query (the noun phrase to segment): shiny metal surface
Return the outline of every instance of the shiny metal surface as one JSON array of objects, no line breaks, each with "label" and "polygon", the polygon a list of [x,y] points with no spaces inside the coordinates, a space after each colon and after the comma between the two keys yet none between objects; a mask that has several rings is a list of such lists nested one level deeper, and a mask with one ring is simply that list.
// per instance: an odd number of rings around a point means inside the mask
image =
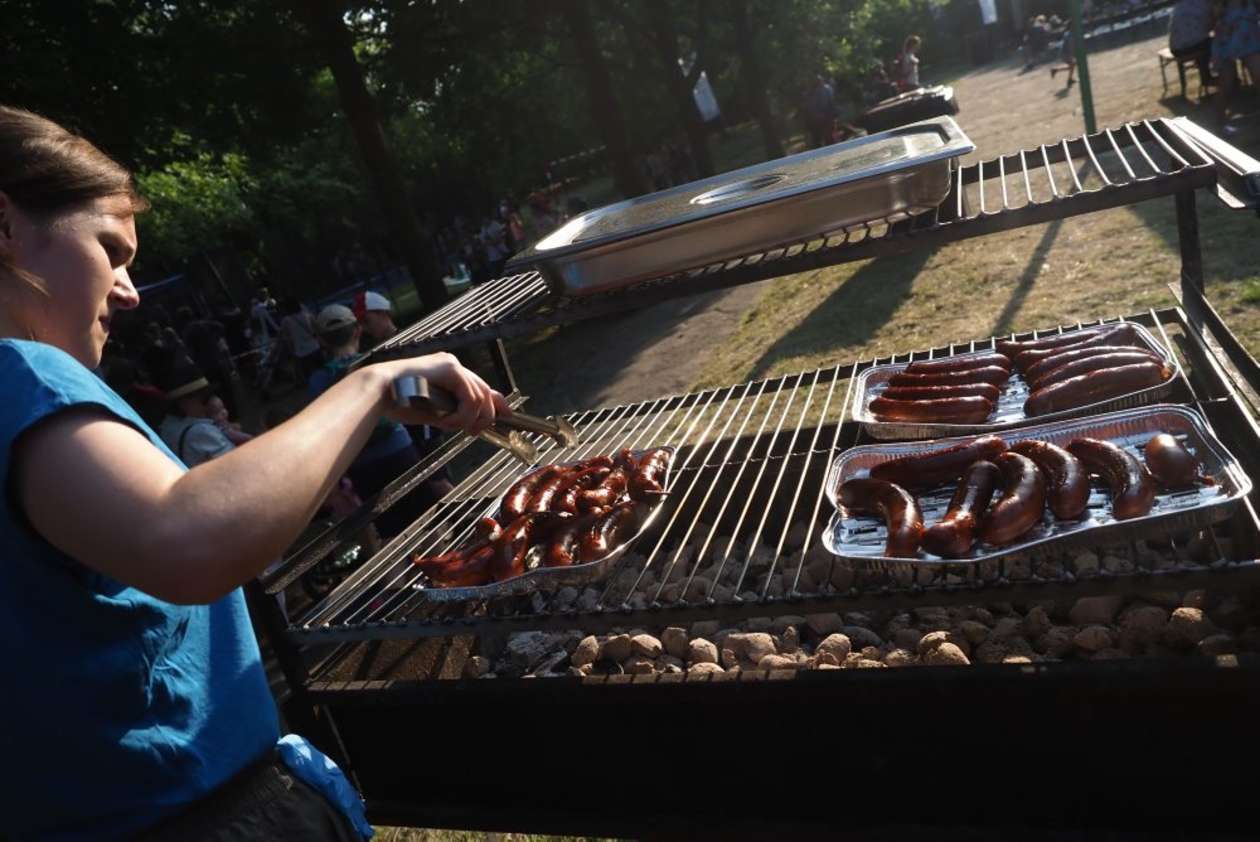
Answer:
[{"label": "shiny metal surface", "polygon": [[[1150,404],[1166,397],[1172,390],[1181,370],[1176,357],[1143,326],[1134,324],[1139,337],[1145,346],[1162,358],[1172,370],[1171,376],[1162,383],[1108,400],[1031,418],[1024,415],[1023,407],[1030,391],[1021,374],[1013,370],[1010,380],[1002,388],[997,405],[989,420],[982,424],[917,423],[881,421],[870,412],[870,403],[884,391],[889,380],[908,366],[908,362],[873,366],[860,374],[857,383],[858,397],[853,406],[853,417],[872,438],[883,440],[925,439],[992,432],[1032,423],[1041,424],[1061,419],[1080,417]],[[994,349],[987,347],[982,350],[953,356],[961,357],[991,353]]]},{"label": "shiny metal surface", "polygon": [[[836,510],[822,533],[823,545],[836,556],[850,561],[918,565],[965,564],[997,559],[1049,546],[1057,550],[1066,545],[1099,545],[1196,529],[1227,518],[1252,490],[1252,481],[1195,410],[1182,406],[1164,404],[994,433],[1009,444],[1036,438],[1064,447],[1075,438],[1088,437],[1109,440],[1142,458],[1141,449],[1156,433],[1172,433],[1201,461],[1204,473],[1215,481],[1215,485],[1199,485],[1192,489],[1159,492],[1148,515],[1119,521],[1112,516],[1110,495],[1101,483],[1094,481],[1086,515],[1077,521],[1056,521],[1048,508],[1039,524],[1017,542],[1000,548],[979,544],[967,558],[945,559],[922,551],[916,559],[889,559],[882,555],[887,531],[879,518],[849,515],[838,503],[838,489],[846,480],[867,475],[873,466],[900,457],[945,449],[974,438],[967,436],[932,441],[865,445],[842,452],[833,462],[826,481],[826,493]],[[926,526],[936,522],[945,512],[956,486],[952,483],[917,495]]]},{"label": "shiny metal surface", "polygon": [[721,260],[838,231],[857,224],[877,220],[892,222],[938,207],[950,191],[950,160],[973,151],[975,147],[950,117],[941,117],[737,170],[590,211],[575,218],[508,263],[511,272],[536,266],[555,292],[568,295],[590,295]]}]

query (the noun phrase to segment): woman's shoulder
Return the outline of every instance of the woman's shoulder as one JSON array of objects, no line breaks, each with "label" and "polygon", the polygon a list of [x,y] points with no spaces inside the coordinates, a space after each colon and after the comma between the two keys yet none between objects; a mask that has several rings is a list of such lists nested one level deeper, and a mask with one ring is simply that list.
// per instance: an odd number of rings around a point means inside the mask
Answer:
[{"label": "woman's shoulder", "polygon": [[0,389],[7,391],[40,384],[64,391],[79,391],[86,390],[97,392],[109,389],[96,375],[68,353],[54,346],[32,340],[0,339]]}]

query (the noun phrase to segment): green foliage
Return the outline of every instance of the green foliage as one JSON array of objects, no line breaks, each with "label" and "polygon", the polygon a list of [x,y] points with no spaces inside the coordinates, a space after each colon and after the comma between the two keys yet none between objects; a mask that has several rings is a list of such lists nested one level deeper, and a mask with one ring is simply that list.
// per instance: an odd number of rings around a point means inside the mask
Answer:
[{"label": "green foliage", "polygon": [[247,236],[255,222],[255,216],[245,197],[256,186],[247,159],[238,153],[227,153],[220,156],[203,153],[186,161],[173,161],[154,171],[138,173],[137,178],[141,192],[150,201],[152,209],[138,218],[138,233],[143,244],[143,265],[169,267],[177,264],[180,259],[202,251],[227,245],[234,239]]}]

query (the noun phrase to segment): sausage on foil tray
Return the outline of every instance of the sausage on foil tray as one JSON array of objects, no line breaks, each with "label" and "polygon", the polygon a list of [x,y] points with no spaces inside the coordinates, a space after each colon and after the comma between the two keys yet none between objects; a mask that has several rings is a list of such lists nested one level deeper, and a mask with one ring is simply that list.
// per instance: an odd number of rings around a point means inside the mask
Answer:
[{"label": "sausage on foil tray", "polygon": [[412,561],[435,587],[472,587],[507,580],[528,572],[533,562],[547,568],[565,567],[603,558],[636,535],[654,504],[666,494],[664,483],[673,454],[669,448],[655,448],[637,456],[627,449],[614,456],[597,456],[575,464],[541,466],[513,483],[500,501],[497,519],[486,516],[473,525],[470,537],[458,548],[436,555],[417,554]]},{"label": "sausage on foil tray", "polygon": [[[928,553],[947,559],[968,557],[976,546],[1001,547],[1017,543],[1041,522],[1054,531],[1055,524],[1090,517],[1091,474],[1109,489],[1110,515],[1118,520],[1143,516],[1152,510],[1158,490],[1176,492],[1202,485],[1216,485],[1214,478],[1204,473],[1201,463],[1175,435],[1156,433],[1141,448],[1145,462],[1114,442],[1084,437],[1071,440],[1065,447],[1032,438],[1009,445],[996,435],[984,435],[944,449],[891,459],[872,466],[868,477],[850,478],[839,488],[839,502],[853,514],[881,517],[888,528],[886,558],[915,558],[919,547]],[[952,484],[953,492],[946,512],[935,522],[925,526],[917,494],[936,493]],[[1048,509],[1054,521],[1044,520]]]}]

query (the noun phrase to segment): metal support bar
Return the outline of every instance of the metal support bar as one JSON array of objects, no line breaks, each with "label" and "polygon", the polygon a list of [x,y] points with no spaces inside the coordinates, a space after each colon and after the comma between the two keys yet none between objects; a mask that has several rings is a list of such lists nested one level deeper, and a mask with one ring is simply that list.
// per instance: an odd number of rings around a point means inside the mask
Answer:
[{"label": "metal support bar", "polygon": [[1087,53],[1082,23],[1081,0],[1070,0],[1071,29],[1079,79],[1080,93],[1087,133],[1092,134],[1097,131],[1095,119]]},{"label": "metal support bar", "polygon": [[1181,258],[1181,270],[1180,277],[1184,296],[1191,297],[1191,292],[1201,298],[1204,292],[1204,280],[1196,204],[1195,191],[1184,191],[1175,194],[1179,246]]}]

